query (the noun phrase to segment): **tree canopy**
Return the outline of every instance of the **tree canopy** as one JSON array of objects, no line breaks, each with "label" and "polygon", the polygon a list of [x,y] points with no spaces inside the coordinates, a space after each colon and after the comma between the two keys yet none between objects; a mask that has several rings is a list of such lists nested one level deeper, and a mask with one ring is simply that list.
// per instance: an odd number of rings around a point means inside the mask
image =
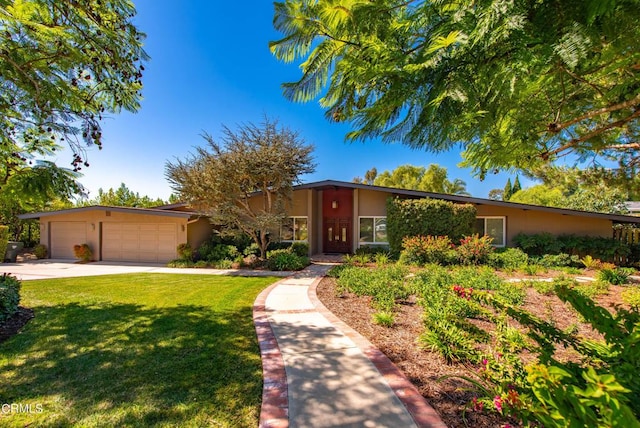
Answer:
[{"label": "tree canopy", "polygon": [[261,250],[261,256],[265,257],[272,233],[277,232],[287,214],[286,206],[292,195],[293,185],[299,181],[301,175],[313,172],[315,168],[312,157],[313,147],[304,143],[297,133],[285,127],[278,126],[277,122],[266,119],[259,127],[253,124],[241,125],[236,132],[224,126],[221,142],[216,142],[210,134],[203,135],[208,147],[198,147],[195,154],[186,159],[166,163],[166,175],[172,187],[184,202],[211,216],[214,223],[223,226],[226,231],[241,231],[251,237]]},{"label": "tree canopy", "polygon": [[300,80],[283,84],[285,97],[302,103],[319,97],[329,120],[350,122],[354,128],[346,137],[351,140],[364,140],[376,137],[438,152],[462,145],[465,165],[471,166],[480,177],[497,169],[525,169],[569,155],[580,161],[591,159],[616,159],[622,169],[633,167],[639,162],[640,74],[640,50],[636,48],[640,35],[640,0],[585,1],[581,0],[498,1],[486,0],[436,1],[422,0],[288,0],[275,3],[274,26],[283,36],[269,45],[277,59],[287,62],[302,60]]},{"label": "tree canopy", "polygon": [[[140,108],[143,63],[148,58],[142,47],[144,36],[132,23],[136,11],[131,2],[116,0],[91,1],[27,0],[0,0],[0,144],[1,176],[8,176],[34,158],[48,156],[65,144],[74,151],[73,168],[77,171],[88,165],[84,147],[91,145],[102,146],[103,140],[100,122],[108,113],[116,113],[123,109],[134,111]],[[0,188],[7,183],[0,180]]]},{"label": "tree canopy", "polygon": [[[464,195],[470,195],[466,190],[466,183],[462,180],[457,178],[452,181],[448,179],[447,169],[436,164],[431,164],[427,167],[417,166],[407,164],[398,167],[391,171],[386,170],[380,174],[377,174],[377,169],[374,168],[365,174],[365,183],[381,186],[418,190],[427,192]],[[371,173],[375,170],[375,174]]]},{"label": "tree canopy", "polygon": [[98,194],[95,198],[81,201],[80,205],[94,205],[113,206],[136,207],[147,208],[159,206],[167,204],[168,203],[160,198],[154,199],[146,195],[140,196],[139,192],[134,192],[125,185],[125,183],[122,183],[117,189],[109,188],[106,192],[101,188],[98,189]]}]

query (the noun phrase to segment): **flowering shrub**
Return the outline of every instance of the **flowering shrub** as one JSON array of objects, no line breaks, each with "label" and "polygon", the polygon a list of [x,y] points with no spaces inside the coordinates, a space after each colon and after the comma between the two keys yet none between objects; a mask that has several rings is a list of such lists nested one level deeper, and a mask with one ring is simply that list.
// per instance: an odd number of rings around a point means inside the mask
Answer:
[{"label": "flowering shrub", "polygon": [[455,255],[454,246],[450,239],[446,236],[432,236],[415,236],[403,238],[402,245],[402,250],[400,260],[402,263],[409,264],[423,265],[431,263],[445,265],[455,261]]},{"label": "flowering shrub", "polygon": [[486,263],[490,254],[492,253],[494,249],[492,245],[492,238],[486,235],[481,237],[477,234],[465,237],[460,240],[460,245],[455,249],[457,257],[460,263],[468,265],[472,264],[476,265]]},{"label": "flowering shrub", "polygon": [[76,258],[86,262],[92,260],[92,252],[87,243],[79,245],[79,244],[73,246],[74,254]]},{"label": "flowering shrub", "polygon": [[[552,324],[541,320],[520,308],[503,302],[492,293],[477,291],[469,294],[470,298],[495,309],[529,329],[528,337],[537,345],[526,347],[538,359],[525,367],[514,349],[509,349],[498,339],[497,344],[499,353],[482,360],[477,381],[473,381],[482,395],[470,403],[477,409],[492,409],[505,416],[514,417],[522,421],[524,426],[534,421],[545,426],[612,426],[639,427],[640,403],[634,399],[640,392],[640,382],[637,378],[637,370],[640,365],[640,354],[636,351],[640,329],[640,313],[636,310],[619,309],[613,314],[596,304],[588,297],[569,286],[559,283],[554,291],[562,301],[571,305],[594,329],[602,334],[605,341],[599,345],[581,338],[573,332],[562,331]],[[562,362],[555,359],[554,354],[558,346],[570,348],[577,352],[582,363]]]}]

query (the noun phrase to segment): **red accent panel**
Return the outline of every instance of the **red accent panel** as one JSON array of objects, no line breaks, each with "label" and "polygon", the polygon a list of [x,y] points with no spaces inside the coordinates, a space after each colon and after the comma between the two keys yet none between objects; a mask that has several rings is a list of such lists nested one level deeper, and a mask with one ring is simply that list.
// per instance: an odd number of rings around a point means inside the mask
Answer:
[{"label": "red accent panel", "polygon": [[[330,217],[351,218],[353,214],[353,189],[339,188],[337,189],[327,189],[323,191],[323,217],[326,218]],[[334,209],[332,206],[333,201],[338,201],[338,207]]]}]

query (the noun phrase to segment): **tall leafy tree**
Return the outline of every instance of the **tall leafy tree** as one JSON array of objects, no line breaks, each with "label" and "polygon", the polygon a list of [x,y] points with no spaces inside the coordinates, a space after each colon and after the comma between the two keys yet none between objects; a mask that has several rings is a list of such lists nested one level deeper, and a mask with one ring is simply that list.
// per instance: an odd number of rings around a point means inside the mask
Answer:
[{"label": "tall leafy tree", "polygon": [[[85,147],[94,145],[101,148],[103,139],[100,123],[104,116],[122,110],[136,111],[140,106],[143,64],[147,57],[141,45],[144,35],[132,24],[136,11],[129,1],[115,0],[0,0],[0,199],[2,203],[0,221],[9,224],[16,240],[23,226],[15,215],[26,211],[47,209],[53,201],[66,201],[82,192],[77,172],[88,165]],[[73,150],[72,170],[60,167],[46,159],[65,145]]]},{"label": "tall leafy tree", "polygon": [[572,154],[579,160],[614,158],[623,170],[639,163],[640,73],[640,51],[636,48],[640,35],[640,0],[526,0],[506,1],[484,0],[439,1],[419,0],[288,0],[275,3],[274,26],[283,36],[269,45],[277,59],[287,62],[301,60],[302,77],[297,81],[284,84],[284,96],[299,103],[319,98],[329,120],[350,122],[354,128],[346,137],[354,141],[378,137],[438,152],[461,144],[466,165],[471,166],[480,177],[497,169],[528,168]]},{"label": "tall leafy tree", "polygon": [[514,202],[579,210],[618,214],[627,214],[628,210],[624,203],[626,199],[625,194],[618,189],[612,188],[606,186],[580,187],[572,191],[559,187],[555,187],[545,184],[540,184],[519,191],[513,194],[509,201]]},{"label": "tall leafy tree", "polygon": [[85,192],[78,180],[80,174],[69,169],[58,167],[49,162],[40,161],[31,166],[24,166],[12,169],[12,174],[7,177],[0,191],[0,224],[8,225],[13,240],[20,240],[24,224],[17,216],[23,213],[31,211],[40,211],[72,205],[70,199]]},{"label": "tall leafy tree", "polygon": [[286,215],[286,205],[291,197],[294,183],[299,182],[300,176],[314,171],[315,167],[312,157],[313,147],[304,143],[297,133],[285,127],[278,126],[277,122],[266,119],[260,126],[251,124],[240,126],[237,131],[224,127],[221,142],[206,134],[207,147],[199,147],[189,159],[166,163],[166,175],[173,188],[183,200],[199,210],[210,214],[214,222],[229,231],[242,231],[252,238],[261,249],[261,257],[265,257],[271,233],[277,231]]},{"label": "tall leafy tree", "polygon": [[503,200],[507,201],[510,199],[514,192],[513,191],[513,186],[510,178],[508,178],[502,193]]},{"label": "tall leafy tree", "polygon": [[6,185],[9,177],[29,161],[49,155],[66,144],[74,151],[72,166],[77,171],[87,164],[85,147],[94,145],[102,148],[103,138],[100,123],[104,116],[122,110],[136,111],[140,108],[143,63],[148,58],[142,47],[143,34],[133,24],[135,10],[131,1],[119,0],[0,0],[0,129],[0,189]]},{"label": "tall leafy tree", "polygon": [[102,188],[98,189],[98,195],[93,199],[81,201],[79,205],[95,205],[114,206],[137,207],[148,208],[166,204],[167,202],[159,198],[154,199],[146,195],[140,196],[140,194],[131,190],[123,183],[116,189],[110,188],[105,192]]},{"label": "tall leafy tree", "polygon": [[457,177],[454,181],[448,181],[448,176],[447,169],[436,164],[431,164],[426,168],[407,164],[398,167],[391,171],[385,171],[376,177],[373,184],[381,186],[392,187],[438,193],[469,195],[466,189],[466,183]]}]

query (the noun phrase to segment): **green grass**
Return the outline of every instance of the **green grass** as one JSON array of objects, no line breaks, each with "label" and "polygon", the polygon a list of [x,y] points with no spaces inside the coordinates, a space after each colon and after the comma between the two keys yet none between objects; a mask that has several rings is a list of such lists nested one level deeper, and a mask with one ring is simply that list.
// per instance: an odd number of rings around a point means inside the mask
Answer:
[{"label": "green grass", "polygon": [[[20,333],[0,345],[0,403],[32,404],[34,413],[0,414],[0,425],[52,427],[69,426],[192,426],[257,427],[262,387],[261,361],[252,320],[252,304],[259,291],[278,279],[166,274],[133,274],[23,282],[21,305],[34,308],[36,316]],[[42,405],[42,413],[35,412],[36,404]]]}]

